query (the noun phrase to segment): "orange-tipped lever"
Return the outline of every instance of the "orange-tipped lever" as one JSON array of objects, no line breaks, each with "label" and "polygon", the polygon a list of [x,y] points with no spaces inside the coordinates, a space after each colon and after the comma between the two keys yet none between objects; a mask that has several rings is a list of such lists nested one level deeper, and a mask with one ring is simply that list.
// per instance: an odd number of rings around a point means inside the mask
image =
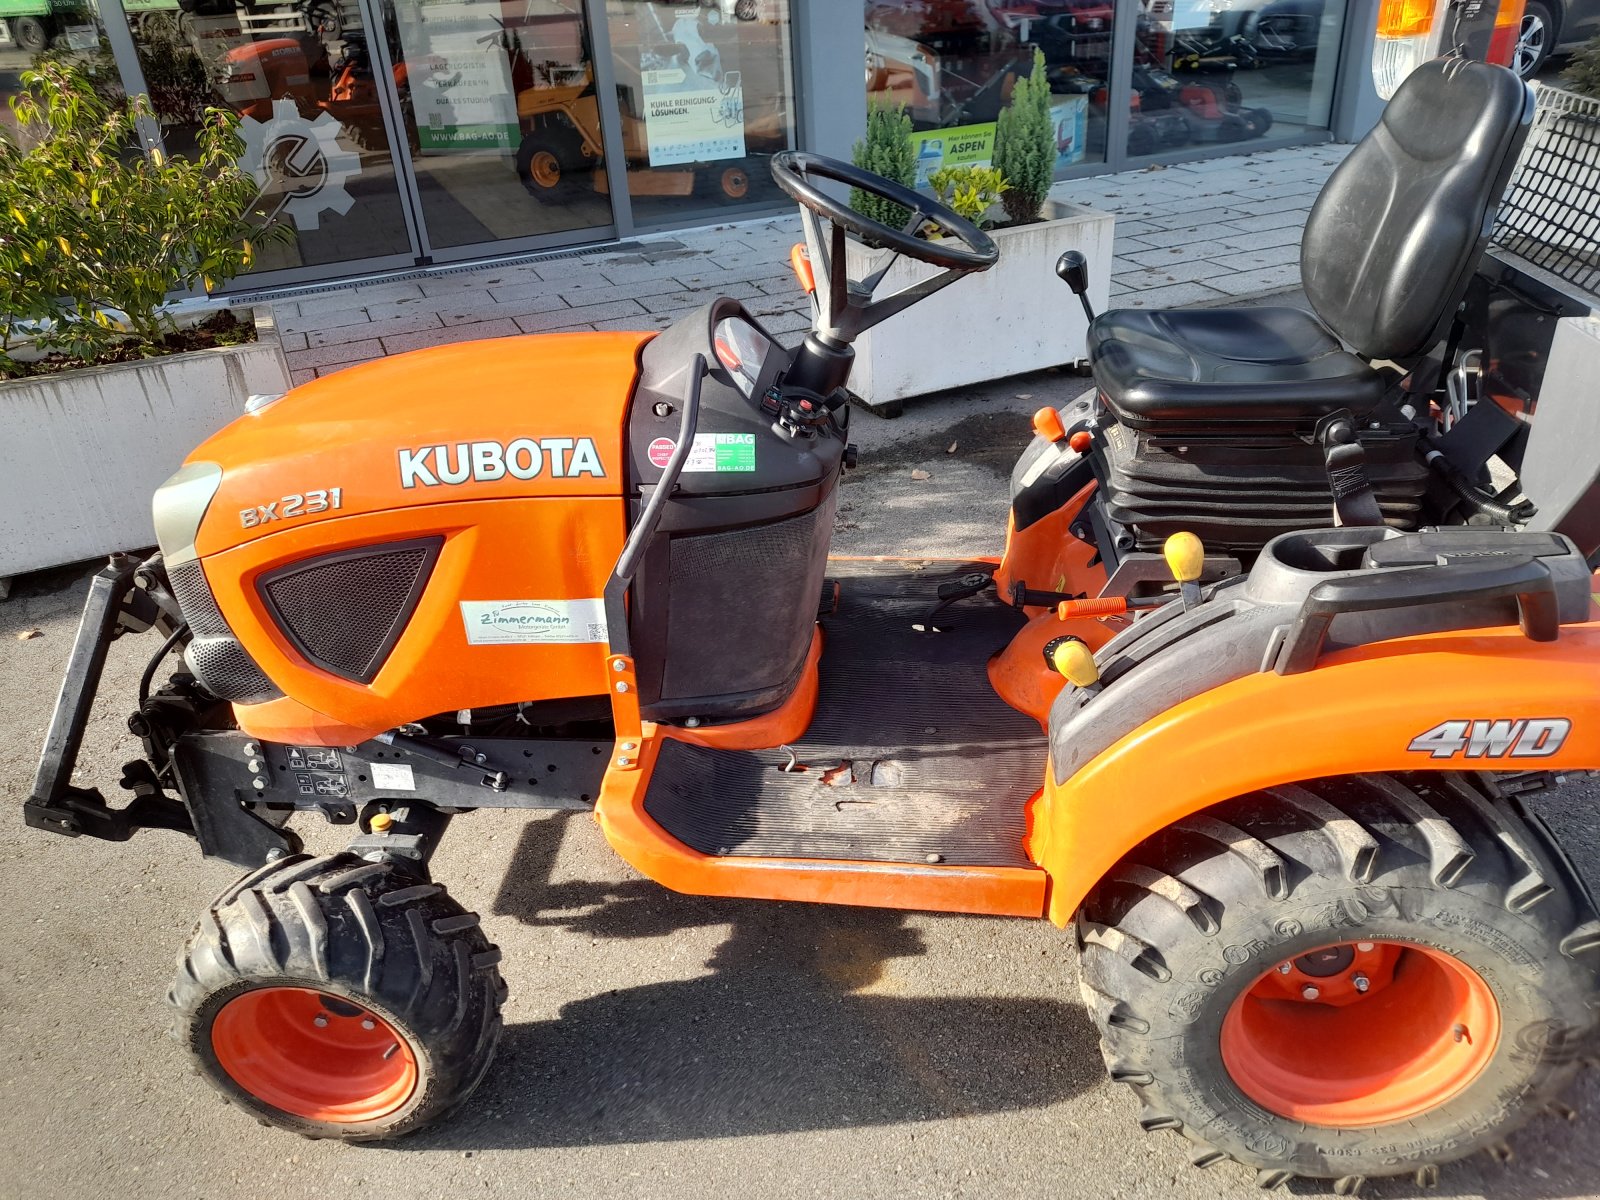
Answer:
[{"label": "orange-tipped lever", "polygon": [[1064,601],[1057,604],[1057,619],[1094,618],[1126,614],[1133,609],[1158,607],[1170,600],[1171,596],[1132,597],[1117,596]]},{"label": "orange-tipped lever", "polygon": [[1032,425],[1035,433],[1052,443],[1057,443],[1066,439],[1066,431],[1060,416],[1056,409],[1050,406],[1045,406],[1037,410],[1032,419]]},{"label": "orange-tipped lever", "polygon": [[797,243],[792,246],[790,254],[790,263],[800,285],[807,295],[812,295],[815,291],[815,278],[807,246],[803,243]]}]

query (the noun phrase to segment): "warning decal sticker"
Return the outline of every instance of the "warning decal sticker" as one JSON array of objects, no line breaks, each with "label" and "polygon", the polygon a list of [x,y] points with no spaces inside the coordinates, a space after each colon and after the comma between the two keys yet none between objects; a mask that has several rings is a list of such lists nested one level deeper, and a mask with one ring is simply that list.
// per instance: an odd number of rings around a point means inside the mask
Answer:
[{"label": "warning decal sticker", "polygon": [[756,471],[755,454],[755,435],[751,433],[696,434],[684,467],[684,472],[752,472]]}]

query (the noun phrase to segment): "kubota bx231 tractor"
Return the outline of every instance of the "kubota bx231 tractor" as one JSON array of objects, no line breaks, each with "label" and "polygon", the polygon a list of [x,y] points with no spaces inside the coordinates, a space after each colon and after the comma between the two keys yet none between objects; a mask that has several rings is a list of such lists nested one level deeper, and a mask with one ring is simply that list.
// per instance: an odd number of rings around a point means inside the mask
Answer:
[{"label": "kubota bx231 tractor", "polygon": [[[262,1121],[312,1136],[370,1140],[409,1132],[461,1103],[490,1067],[506,987],[489,933],[428,873],[446,827],[482,808],[592,809],[611,846],[645,876],[684,893],[1046,918],[1071,931],[1110,1076],[1137,1094],[1142,1125],[1190,1137],[1199,1164],[1232,1157],[1279,1181],[1418,1173],[1501,1140],[1570,1081],[1594,1035],[1600,923],[1576,873],[1523,798],[1565,772],[1600,767],[1600,630],[1586,545],[1563,533],[1587,481],[1490,478],[1489,456],[1590,398],[1486,399],[1448,422],[1435,363],[1531,116],[1528,90],[1506,69],[1447,57],[1418,68],[1327,185],[1304,233],[1304,283],[1313,307],[1107,312],[1092,322],[1093,389],[1066,408],[1042,410],[1013,476],[1004,558],[977,561],[837,560],[827,554],[847,445],[852,339],[997,257],[991,239],[942,205],[861,170],[801,152],[776,156],[772,170],[803,213],[816,322],[799,347],[785,348],[735,300],[717,300],[662,333],[547,335],[441,347],[367,364],[263,401],[197,449],[154,499],[159,555],[115,558],[94,580],[27,816],[39,828],[118,840],[148,826],[180,830],[249,871],[202,913],[171,992],[181,1038],[205,1079]],[[130,720],[147,753],[126,767],[120,808],[70,776],[111,637],[145,629],[159,642]],[[927,280],[891,296],[845,272],[847,236],[930,265]],[[352,828],[347,852],[309,857],[289,826],[309,816]],[[845,186],[876,194],[915,214],[901,229],[875,223],[839,198]]]}]

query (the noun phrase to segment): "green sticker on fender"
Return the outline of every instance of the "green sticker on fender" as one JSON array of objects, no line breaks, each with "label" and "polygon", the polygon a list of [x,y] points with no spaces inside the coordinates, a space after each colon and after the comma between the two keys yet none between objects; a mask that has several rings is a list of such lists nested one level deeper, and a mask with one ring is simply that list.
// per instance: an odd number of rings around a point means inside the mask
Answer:
[{"label": "green sticker on fender", "polygon": [[754,434],[717,433],[696,435],[683,469],[686,472],[752,472],[756,471]]}]

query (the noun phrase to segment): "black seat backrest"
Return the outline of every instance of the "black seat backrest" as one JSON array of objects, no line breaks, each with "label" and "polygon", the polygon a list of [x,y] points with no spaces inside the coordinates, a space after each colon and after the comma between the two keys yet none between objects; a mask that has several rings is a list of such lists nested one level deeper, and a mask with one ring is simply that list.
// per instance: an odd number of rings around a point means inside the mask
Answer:
[{"label": "black seat backrest", "polygon": [[1425,352],[1443,338],[1445,321],[1457,308],[1485,247],[1499,202],[1533,116],[1532,92],[1506,67],[1443,57],[1423,64],[1408,76],[1389,102],[1381,119],[1330,176],[1308,218],[1301,245],[1302,276],[1309,303],[1330,329],[1363,357],[1401,361]]}]

